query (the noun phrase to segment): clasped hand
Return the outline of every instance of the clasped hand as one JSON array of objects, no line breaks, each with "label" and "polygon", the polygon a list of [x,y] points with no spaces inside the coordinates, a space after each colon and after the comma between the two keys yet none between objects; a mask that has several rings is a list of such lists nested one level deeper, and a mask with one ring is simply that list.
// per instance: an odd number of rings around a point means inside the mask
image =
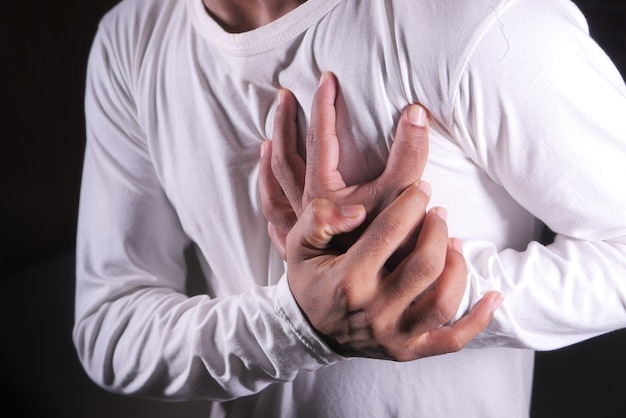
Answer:
[{"label": "clasped hand", "polygon": [[420,180],[427,158],[428,142],[427,112],[418,105],[410,105],[402,112],[385,170],[376,179],[360,185],[346,186],[338,169],[339,146],[336,131],[335,101],[338,89],[337,79],[327,72],[322,78],[313,103],[310,129],[306,139],[307,163],[298,155],[296,142],[297,106],[294,97],[286,90],[279,91],[279,103],[275,118],[273,141],[266,141],[262,147],[259,180],[261,200],[271,239],[287,263],[289,285],[295,299],[312,326],[334,351],[345,356],[357,356],[406,361],[460,350],[487,326],[502,297],[495,292],[488,293],[470,312],[451,325],[465,291],[467,272],[459,240],[448,238],[445,209],[441,208],[426,209],[430,195],[430,186]]}]

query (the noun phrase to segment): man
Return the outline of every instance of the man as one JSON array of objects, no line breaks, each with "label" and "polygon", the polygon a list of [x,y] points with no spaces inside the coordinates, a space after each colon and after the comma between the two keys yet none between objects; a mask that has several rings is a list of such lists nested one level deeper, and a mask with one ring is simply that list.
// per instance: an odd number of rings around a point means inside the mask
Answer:
[{"label": "man", "polygon": [[[621,184],[626,136],[624,83],[610,61],[588,36],[583,17],[570,2],[533,0],[459,2],[310,0],[302,4],[272,1],[254,3],[217,1],[127,0],[104,18],[92,51],[86,100],[88,136],[79,225],[75,343],[87,371],[99,384],[113,391],[176,398],[214,399],[213,416],[528,416],[533,351],[563,346],[625,325],[625,193]],[[409,138],[401,133],[410,112],[400,115],[405,105],[422,102],[431,114],[430,153],[424,176],[432,185],[431,206],[446,206],[451,234],[463,240],[468,286],[458,293],[458,268],[449,276],[445,260],[459,259],[436,210],[430,210],[422,225],[435,244],[416,246],[435,250],[440,266],[406,294],[394,294],[405,305],[414,299],[425,308],[409,313],[407,329],[427,336],[443,318],[427,314],[449,297],[462,303],[447,329],[467,323],[455,321],[486,295],[470,330],[480,328],[496,299],[494,289],[507,295],[490,326],[469,344],[485,348],[403,362],[381,361],[360,356],[405,360],[443,351],[440,347],[403,351],[412,338],[396,344],[397,331],[386,335],[379,322],[370,333],[371,318],[352,316],[341,329],[341,310],[311,314],[313,307],[336,308],[312,291],[326,258],[335,265],[360,259],[339,254],[326,244],[332,235],[362,225],[365,207],[379,214],[351,248],[365,249],[362,259],[378,266],[362,283],[370,284],[398,268],[416,271],[417,253],[405,253],[384,268],[380,264],[412,230],[419,228],[427,197],[412,184],[418,180],[384,175],[384,167],[405,167],[402,156],[417,161],[420,152],[406,155],[393,150]],[[322,72],[336,73],[340,88],[336,100],[339,173],[347,188],[372,182],[392,188],[387,199],[358,202],[342,201],[335,187],[310,189],[310,182],[326,175],[308,176],[302,205],[298,205],[299,184],[276,172],[298,218],[284,249],[288,262],[286,278],[280,252],[273,250],[257,196],[258,150],[264,137],[278,140],[270,149],[288,156],[289,139],[307,137],[310,104]],[[186,296],[183,248],[194,242],[206,277],[207,295]],[[453,292],[435,292],[440,299],[416,298],[427,283],[454,283]],[[558,235],[552,246],[535,243],[542,220]],[[399,214],[404,214],[393,237],[380,233]],[[282,93],[276,126],[274,97],[280,87],[294,94]],[[278,247],[291,222],[284,228],[271,228]],[[329,132],[311,132],[309,144],[319,143]],[[396,283],[411,283],[412,273],[390,277]],[[351,220],[337,229],[336,208]],[[351,316],[362,303],[351,301],[343,312]],[[313,161],[330,161],[324,151]],[[412,204],[419,208],[412,214],[405,209]],[[374,247],[375,261],[366,257]]]}]

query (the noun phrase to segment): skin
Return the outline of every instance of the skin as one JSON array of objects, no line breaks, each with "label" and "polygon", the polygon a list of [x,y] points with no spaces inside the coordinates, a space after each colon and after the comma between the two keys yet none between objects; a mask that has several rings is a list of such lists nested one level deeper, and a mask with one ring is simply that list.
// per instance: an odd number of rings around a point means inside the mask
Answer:
[{"label": "skin", "polygon": [[[272,205],[265,205],[266,215],[273,218],[268,231],[282,252],[283,248],[280,237],[288,232],[302,210],[313,198],[332,193],[334,199],[341,199],[346,203],[364,203],[366,211],[369,215],[368,221],[396,198],[402,190],[421,178],[428,154],[428,141],[427,137],[428,119],[426,110],[419,105],[408,107],[400,120],[397,137],[386,168],[378,178],[366,183],[347,187],[337,167],[339,156],[338,138],[335,129],[336,122],[335,101],[338,85],[333,73],[323,74],[312,111],[312,122],[307,143],[307,158],[315,163],[307,166],[299,155],[295,139],[297,134],[297,103],[288,90],[278,92],[279,104],[274,122],[275,144],[272,154],[272,171],[280,183],[272,184],[267,181],[273,195],[279,198],[272,201],[286,216],[271,216]],[[346,250],[363,231],[358,232],[335,239],[334,243],[340,248]],[[414,245],[405,243],[392,258],[392,266],[407,255]],[[413,242],[417,235],[417,227],[407,240]],[[420,185],[430,194],[430,186],[425,181]],[[288,202],[281,202],[281,190],[285,192]],[[293,207],[294,214],[288,214],[288,207]],[[314,180],[305,183],[305,175]]]},{"label": "skin", "polygon": [[274,21],[305,2],[307,0],[202,0],[206,9],[221,26],[225,30],[232,33],[239,33],[252,30]]},{"label": "skin", "polygon": [[307,165],[296,151],[297,105],[294,97],[286,90],[279,92],[279,106],[275,116],[274,139],[262,145],[259,182],[263,211],[269,223],[268,230],[273,241],[287,262],[289,285],[296,300],[313,327],[334,350],[346,356],[357,356],[406,361],[460,350],[488,325],[503,298],[496,292],[489,293],[467,314],[451,325],[465,290],[467,272],[459,240],[448,238],[445,209],[435,208],[426,213],[431,187],[420,179],[426,162],[428,145],[427,111],[418,105],[410,105],[402,112],[386,168],[379,177],[365,184],[346,186],[337,168],[339,151],[334,104],[339,83],[331,73],[323,75],[313,103],[311,124],[306,141]]}]

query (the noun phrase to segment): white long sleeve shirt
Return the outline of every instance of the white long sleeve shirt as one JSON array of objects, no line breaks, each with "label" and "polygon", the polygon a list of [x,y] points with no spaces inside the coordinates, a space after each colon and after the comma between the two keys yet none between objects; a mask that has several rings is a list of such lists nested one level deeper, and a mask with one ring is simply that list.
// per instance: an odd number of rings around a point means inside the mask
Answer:
[{"label": "white long sleeve shirt", "polygon": [[[75,344],[87,373],[110,391],[176,398],[215,399],[211,417],[521,417],[528,416],[534,349],[554,349],[626,326],[626,86],[616,69],[588,34],[584,18],[571,2],[564,0],[310,0],[274,22],[250,32],[228,34],[205,12],[201,0],[124,0],[103,18],[90,55],[86,95],[87,140],[78,227]],[[408,103],[421,102],[432,112],[429,161],[424,177],[434,186],[431,204],[448,208],[450,235],[462,238],[469,271],[467,290],[459,314],[467,311],[488,290],[497,289],[507,296],[489,327],[462,352],[405,363],[341,358],[321,342],[300,312],[290,292],[281,260],[268,238],[256,188],[260,141],[271,137],[276,89],[289,88],[298,99],[301,137],[306,133],[312,98],[322,71],[333,71],[342,89],[337,103],[341,149],[340,167],[349,183],[370,179],[382,170],[399,113]],[[187,297],[184,249],[194,244],[206,281],[207,294]],[[536,242],[543,222],[558,234],[553,245],[543,246]]]}]

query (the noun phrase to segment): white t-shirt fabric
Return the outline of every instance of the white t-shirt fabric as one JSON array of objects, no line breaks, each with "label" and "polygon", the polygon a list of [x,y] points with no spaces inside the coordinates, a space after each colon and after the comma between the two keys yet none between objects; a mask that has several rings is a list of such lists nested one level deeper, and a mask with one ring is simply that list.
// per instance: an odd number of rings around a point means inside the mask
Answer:
[{"label": "white t-shirt fabric", "polygon": [[[214,399],[209,417],[526,417],[529,412],[534,351],[558,348],[626,326],[626,89],[618,70],[590,36],[582,13],[568,0],[310,0],[270,24],[245,33],[227,33],[209,16],[200,0],[124,0],[103,18],[90,55],[86,92],[87,139],[78,226],[75,345],[86,371],[98,384],[114,392],[179,399]],[[431,204],[447,207],[450,235],[462,238],[469,271],[467,289],[459,315],[467,311],[488,290],[500,290],[506,298],[489,327],[461,352],[404,363],[365,359],[346,359],[332,352],[308,325],[289,290],[282,261],[271,245],[260,208],[257,184],[259,149],[264,138],[271,138],[277,88],[290,88],[299,102],[300,138],[307,132],[312,99],[322,71],[333,71],[339,80],[338,129],[341,140],[340,168],[349,184],[370,179],[382,171],[400,111],[409,103],[421,102],[432,116],[429,161],[423,178],[434,186]],[[186,296],[185,247],[195,247],[206,280],[207,294]],[[536,242],[544,223],[557,234],[553,244],[544,246]]]}]

